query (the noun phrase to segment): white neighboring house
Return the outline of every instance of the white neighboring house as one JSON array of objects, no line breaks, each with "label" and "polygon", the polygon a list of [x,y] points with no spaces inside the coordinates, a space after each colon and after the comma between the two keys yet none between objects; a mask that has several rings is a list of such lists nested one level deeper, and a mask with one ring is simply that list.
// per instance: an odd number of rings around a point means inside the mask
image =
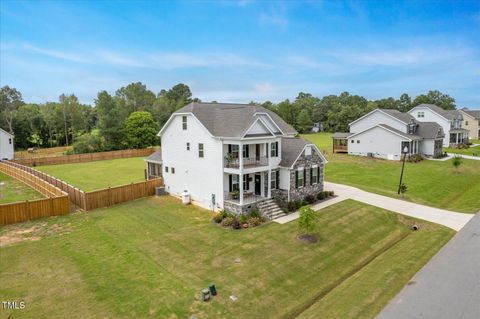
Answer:
[{"label": "white neighboring house", "polygon": [[350,128],[350,133],[335,133],[333,137],[333,152],[347,152],[352,155],[367,156],[381,158],[391,160],[400,160],[403,150],[407,147],[408,151],[408,155],[421,155],[431,157],[437,157],[443,153],[442,144],[444,136],[443,129],[439,124],[432,122],[419,122],[410,114],[391,109],[376,109],[349,124]]},{"label": "white neighboring house", "polygon": [[323,190],[323,177],[324,165],[327,161],[315,145],[295,136],[298,133],[275,113],[257,105],[210,103],[191,103],[173,113],[159,133],[161,140],[161,150],[146,158],[148,177],[162,175],[165,186],[165,191],[178,197],[185,191],[189,192],[194,203],[209,209],[227,209],[236,213],[243,213],[255,208],[270,217],[278,210],[273,199],[283,202],[304,198],[308,195],[314,195]]},{"label": "white neighboring house", "polygon": [[417,120],[421,122],[435,122],[442,126],[445,133],[445,136],[443,140],[443,147],[454,146],[461,143],[468,143],[469,135],[469,131],[463,128],[462,127],[463,116],[459,110],[445,110],[433,104],[421,104],[411,109],[408,113],[411,115]]},{"label": "white neighboring house", "polygon": [[0,160],[2,160],[6,159],[10,160],[14,158],[14,135],[11,134],[4,130],[0,128]]}]

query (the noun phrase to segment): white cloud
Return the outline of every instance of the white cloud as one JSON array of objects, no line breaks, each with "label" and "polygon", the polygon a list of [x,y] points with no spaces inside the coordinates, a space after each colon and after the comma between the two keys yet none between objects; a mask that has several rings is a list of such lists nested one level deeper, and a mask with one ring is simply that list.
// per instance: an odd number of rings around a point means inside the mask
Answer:
[{"label": "white cloud", "polygon": [[69,61],[74,62],[83,63],[87,63],[91,61],[87,58],[81,55],[73,53],[60,51],[56,50],[47,49],[38,47],[27,43],[23,43],[22,48],[28,51],[40,54],[51,57]]}]

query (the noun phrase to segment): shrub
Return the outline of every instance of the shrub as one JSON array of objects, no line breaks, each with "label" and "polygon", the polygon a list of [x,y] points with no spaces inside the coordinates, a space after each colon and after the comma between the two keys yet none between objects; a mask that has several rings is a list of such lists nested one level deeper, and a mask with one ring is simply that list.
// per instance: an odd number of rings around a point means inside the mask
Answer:
[{"label": "shrub", "polygon": [[329,197],[330,196],[334,196],[334,191],[327,191]]},{"label": "shrub", "polygon": [[241,229],[242,227],[242,226],[238,218],[233,218],[232,224],[232,228],[235,229]]},{"label": "shrub", "polygon": [[73,153],[77,154],[86,153],[90,153],[99,152],[103,150],[103,141],[101,137],[97,135],[93,134],[86,133],[78,137],[73,144]]},{"label": "shrub", "polygon": [[262,224],[262,220],[260,218],[256,217],[251,217],[248,219],[248,223],[250,227],[254,227],[258,226]]},{"label": "shrub", "polygon": [[225,217],[221,222],[221,225],[224,227],[228,227],[232,226],[233,223],[236,219],[233,217],[227,216],[229,217]]},{"label": "shrub", "polygon": [[246,216],[248,215],[242,214],[239,216],[239,220],[242,224],[247,222],[248,217]]},{"label": "shrub", "polygon": [[315,196],[311,195],[307,195],[305,198],[305,201],[309,204],[313,204],[316,200]]},{"label": "shrub", "polygon": [[317,197],[318,200],[323,200],[325,197],[325,192],[319,192],[316,197]]},{"label": "shrub", "polygon": [[250,217],[254,217],[259,218],[261,217],[261,213],[256,209],[252,209],[252,211],[250,213]]},{"label": "shrub", "polygon": [[292,212],[296,210],[297,209],[296,205],[294,201],[291,201],[287,203],[287,210],[290,212]]},{"label": "shrub", "polygon": [[410,155],[407,159],[407,163],[408,162],[416,163],[419,162],[423,160],[423,157],[421,155],[417,154],[412,154],[414,155]]},{"label": "shrub", "polygon": [[213,220],[216,223],[221,223],[224,218],[222,214],[220,213],[218,213],[214,215]]}]

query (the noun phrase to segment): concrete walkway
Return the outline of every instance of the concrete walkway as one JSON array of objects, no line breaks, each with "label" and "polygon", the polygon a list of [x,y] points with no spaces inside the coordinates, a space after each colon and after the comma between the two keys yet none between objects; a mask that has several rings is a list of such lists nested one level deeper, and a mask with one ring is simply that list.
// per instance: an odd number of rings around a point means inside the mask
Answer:
[{"label": "concrete walkway", "polygon": [[[465,214],[431,207],[393,198],[367,192],[347,185],[325,182],[324,186],[326,190],[333,190],[337,196],[334,198],[313,206],[314,210],[319,210],[323,208],[337,203],[348,198],[391,211],[443,225],[458,231],[475,215],[471,214]],[[296,212],[273,221],[282,224],[289,222],[298,218],[300,213]]]},{"label": "concrete walkway", "polygon": [[417,319],[424,318],[447,319],[480,319],[480,212],[439,251],[411,280],[401,291],[380,313],[377,319]]},{"label": "concrete walkway", "polygon": [[454,156],[458,156],[462,158],[473,160],[479,160],[480,162],[480,156],[473,156],[461,154],[449,153],[447,153],[448,155],[453,157]]},{"label": "concrete walkway", "polygon": [[391,211],[443,225],[458,231],[475,215],[471,214],[460,213],[432,207],[392,198],[367,192],[347,185],[325,182],[325,190],[333,190],[338,195],[349,198],[375,206]]}]

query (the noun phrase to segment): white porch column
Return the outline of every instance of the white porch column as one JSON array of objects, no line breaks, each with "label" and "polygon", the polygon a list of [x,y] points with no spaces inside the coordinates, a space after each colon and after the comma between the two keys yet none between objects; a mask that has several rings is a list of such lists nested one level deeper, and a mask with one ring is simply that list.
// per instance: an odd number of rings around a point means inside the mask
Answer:
[{"label": "white porch column", "polygon": [[268,178],[267,183],[268,183],[267,188],[268,192],[267,190],[267,197],[270,198],[271,198],[271,169],[269,169],[268,172]]},{"label": "white porch column", "polygon": [[458,136],[460,135],[457,133],[456,134],[456,144],[458,144],[459,140]]},{"label": "white porch column", "polygon": [[239,194],[240,192],[239,197],[240,205],[243,205],[244,194],[243,181],[243,145],[241,141],[239,144]]}]

